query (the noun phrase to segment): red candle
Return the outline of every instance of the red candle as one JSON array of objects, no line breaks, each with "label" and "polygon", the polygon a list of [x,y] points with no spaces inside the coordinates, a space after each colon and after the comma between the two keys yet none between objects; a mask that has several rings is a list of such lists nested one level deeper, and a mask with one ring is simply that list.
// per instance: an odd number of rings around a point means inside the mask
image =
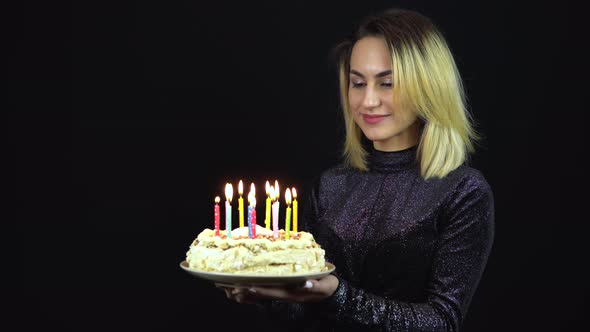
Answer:
[{"label": "red candle", "polygon": [[219,234],[220,228],[220,206],[219,208],[220,197],[218,196],[215,197],[214,215],[215,235],[217,236],[221,235]]}]

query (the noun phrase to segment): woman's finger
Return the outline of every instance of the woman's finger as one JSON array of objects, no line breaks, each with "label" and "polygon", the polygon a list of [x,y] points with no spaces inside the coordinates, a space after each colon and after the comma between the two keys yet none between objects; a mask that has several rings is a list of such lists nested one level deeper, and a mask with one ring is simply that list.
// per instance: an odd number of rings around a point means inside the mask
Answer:
[{"label": "woman's finger", "polygon": [[243,294],[249,294],[249,292],[248,288],[244,288],[246,287],[242,288],[235,288],[231,289],[231,293],[234,295]]},{"label": "woman's finger", "polygon": [[259,298],[251,295],[247,293],[242,293],[235,295],[235,300],[237,303],[244,304],[254,304],[258,302]]}]

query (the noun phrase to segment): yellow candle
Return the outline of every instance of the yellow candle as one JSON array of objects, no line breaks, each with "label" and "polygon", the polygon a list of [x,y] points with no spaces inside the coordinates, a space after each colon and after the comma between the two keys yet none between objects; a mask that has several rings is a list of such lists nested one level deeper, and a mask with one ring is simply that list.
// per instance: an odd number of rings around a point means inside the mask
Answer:
[{"label": "yellow candle", "polygon": [[293,207],[293,230],[294,232],[298,232],[298,208],[297,193],[295,188],[292,188],[293,202],[292,201]]},{"label": "yellow candle", "polygon": [[285,235],[285,239],[289,239],[290,237],[291,216],[291,206],[290,208],[291,200],[291,196],[290,189],[288,188],[286,189],[285,198],[287,206],[286,211],[286,218]]},{"label": "yellow candle", "polygon": [[271,208],[271,189],[270,185],[268,181],[266,181],[266,192],[267,196],[266,201],[265,222],[265,228],[270,229]]},{"label": "yellow candle", "polygon": [[240,198],[239,196],[238,202],[239,222],[239,227],[244,227],[244,201],[242,196],[243,192],[243,184],[242,180],[240,180],[238,186],[238,191]]}]

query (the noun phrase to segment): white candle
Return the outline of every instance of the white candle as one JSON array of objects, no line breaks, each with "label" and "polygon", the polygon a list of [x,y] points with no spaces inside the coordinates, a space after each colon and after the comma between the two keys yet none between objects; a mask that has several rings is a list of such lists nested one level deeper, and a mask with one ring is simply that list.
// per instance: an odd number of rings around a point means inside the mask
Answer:
[{"label": "white candle", "polygon": [[272,190],[273,198],[272,196],[273,201],[272,206],[272,214],[273,232],[274,238],[278,238],[279,236],[278,229],[279,229],[278,225],[279,213],[279,208],[278,193],[277,188],[274,188],[273,192]]},{"label": "white candle", "polygon": [[231,219],[232,218],[231,213],[231,207],[230,203],[233,196],[233,188],[231,184],[227,183],[226,186],[225,190],[226,198],[225,204],[226,220],[226,230],[227,238],[230,239],[231,237],[231,230],[232,226]]},{"label": "white candle", "polygon": [[280,204],[279,200],[280,194],[280,190],[279,185],[277,180],[275,180],[274,192],[275,196],[275,201],[273,204],[273,208],[277,212],[273,212],[275,215],[275,219],[273,220],[274,232],[274,237],[277,238],[279,237],[278,231],[279,229],[279,216]]}]

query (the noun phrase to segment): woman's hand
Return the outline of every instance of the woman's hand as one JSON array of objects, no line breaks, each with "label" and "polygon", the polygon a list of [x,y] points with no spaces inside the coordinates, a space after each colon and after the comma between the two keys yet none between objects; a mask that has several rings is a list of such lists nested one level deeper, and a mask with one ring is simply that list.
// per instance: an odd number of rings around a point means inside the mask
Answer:
[{"label": "woman's hand", "polygon": [[297,286],[270,287],[252,286],[249,287],[236,285],[235,287],[230,287],[226,285],[216,285],[224,290],[228,299],[231,299],[239,303],[253,304],[262,299],[282,300],[282,301],[299,303],[310,302],[317,302],[327,298],[335,292],[339,284],[339,279],[332,275],[328,275],[318,280],[307,280],[303,285]]}]

